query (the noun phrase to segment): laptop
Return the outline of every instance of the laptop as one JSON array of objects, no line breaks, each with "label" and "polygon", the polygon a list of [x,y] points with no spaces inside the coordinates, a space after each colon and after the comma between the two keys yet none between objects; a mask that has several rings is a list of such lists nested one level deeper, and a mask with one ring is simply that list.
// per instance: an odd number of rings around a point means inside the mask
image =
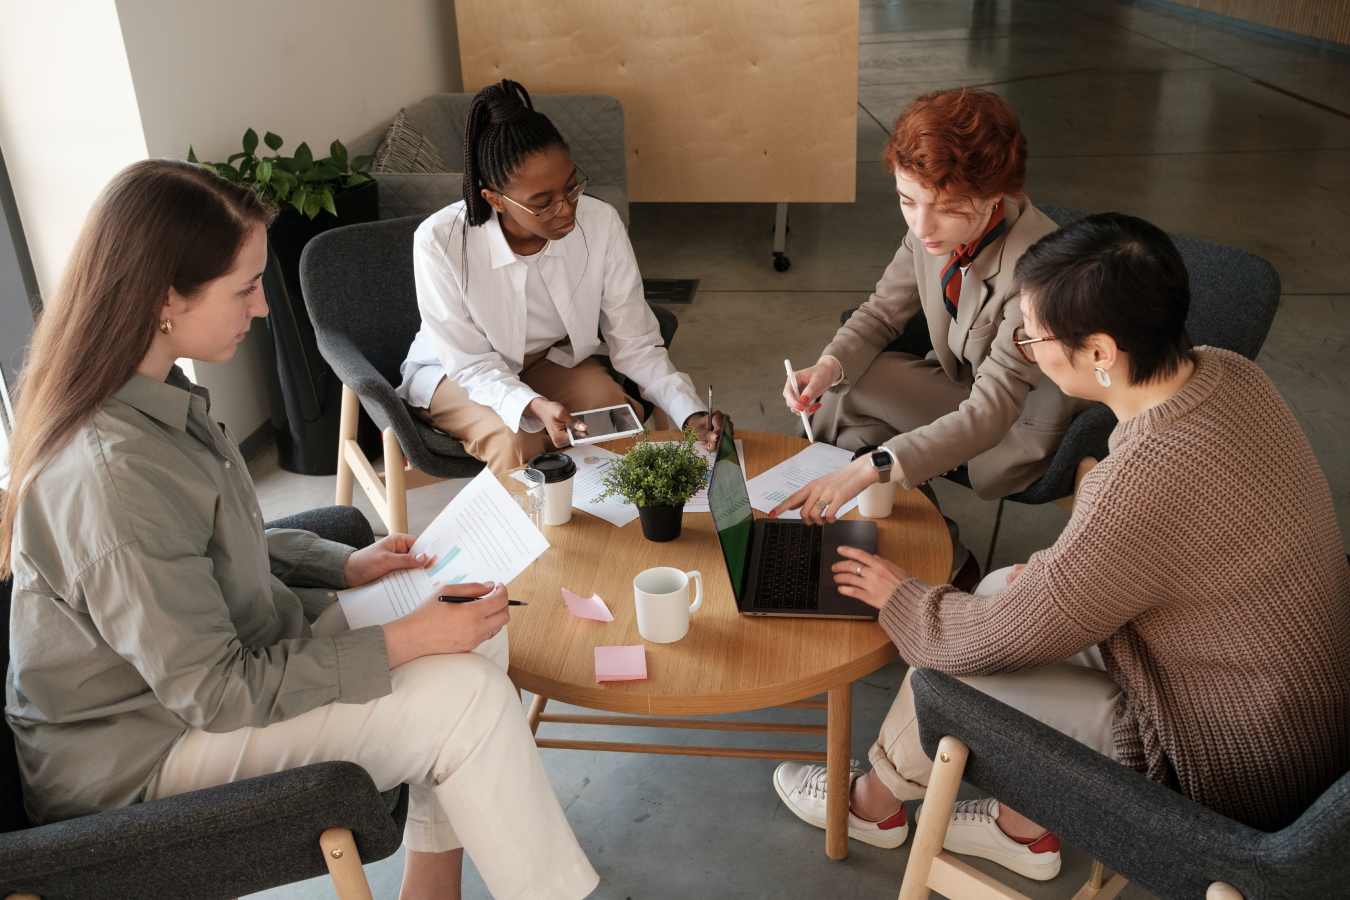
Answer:
[{"label": "laptop", "polygon": [[848,545],[875,553],[877,542],[877,526],[871,521],[841,521],[813,527],[798,521],[754,518],[746,482],[736,448],[733,429],[729,420],[722,431],[710,476],[708,499],[732,589],[740,612],[747,615],[795,617],[817,617],[876,620],[879,611],[860,601],[838,594],[830,567],[839,557],[837,546]]}]

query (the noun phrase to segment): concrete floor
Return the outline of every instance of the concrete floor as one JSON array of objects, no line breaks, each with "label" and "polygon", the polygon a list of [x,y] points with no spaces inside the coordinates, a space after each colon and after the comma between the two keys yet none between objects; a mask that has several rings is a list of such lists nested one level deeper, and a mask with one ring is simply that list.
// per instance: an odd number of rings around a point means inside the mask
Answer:
[{"label": "concrete floor", "polygon": [[[976,84],[1006,95],[1021,114],[1031,151],[1029,194],[1040,203],[1139,214],[1172,231],[1236,245],[1271,260],[1284,281],[1281,308],[1260,359],[1303,424],[1332,487],[1343,534],[1350,534],[1350,454],[1346,454],[1350,299],[1350,53],[1319,51],[1300,44],[1212,26],[1147,6],[1096,0],[972,2],[863,0],[861,21],[858,186],[856,203],[793,207],[789,273],[769,269],[772,207],[721,205],[635,205],[631,233],[645,276],[701,279],[694,305],[674,308],[682,321],[673,356],[700,386],[710,384],[740,427],[791,432],[795,423],[778,401],[783,355],[806,365],[834,331],[839,311],[866,298],[904,230],[891,183],[879,160],[890,123],[910,99],[931,89]],[[597,898],[885,898],[897,892],[908,850],[882,851],[854,842],[848,862],[830,863],[823,855],[823,833],[802,825],[783,809],[768,783],[772,763],[551,752],[543,756],[573,825],[604,879]],[[283,474],[269,452],[255,461],[254,476],[268,517],[332,501],[332,480]],[[995,564],[1019,561],[1054,540],[1066,517],[1057,507],[1009,507]],[[863,759],[903,672],[893,666],[860,683],[855,693],[854,756]],[[943,483],[937,487],[946,511],[960,522],[968,544],[983,554],[994,506]],[[1062,876],[1043,886],[1007,874],[1007,881],[1035,898],[1068,897],[1085,876],[1088,859],[1068,847]],[[411,514],[414,530],[425,525],[456,488],[448,484],[413,492]],[[377,897],[395,897],[402,854],[367,867]],[[322,879],[263,895],[291,898],[331,896]],[[487,897],[483,884],[469,871],[465,897]],[[651,735],[668,743],[688,740],[679,732]]]}]

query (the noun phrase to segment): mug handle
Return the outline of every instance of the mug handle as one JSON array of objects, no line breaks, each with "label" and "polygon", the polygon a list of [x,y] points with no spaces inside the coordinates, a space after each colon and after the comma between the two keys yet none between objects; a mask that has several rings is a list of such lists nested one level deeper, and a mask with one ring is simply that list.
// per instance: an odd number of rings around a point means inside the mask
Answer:
[{"label": "mug handle", "polygon": [[701,607],[704,595],[702,577],[699,571],[695,570],[685,573],[690,580],[696,582],[695,598],[689,609],[691,615]]}]

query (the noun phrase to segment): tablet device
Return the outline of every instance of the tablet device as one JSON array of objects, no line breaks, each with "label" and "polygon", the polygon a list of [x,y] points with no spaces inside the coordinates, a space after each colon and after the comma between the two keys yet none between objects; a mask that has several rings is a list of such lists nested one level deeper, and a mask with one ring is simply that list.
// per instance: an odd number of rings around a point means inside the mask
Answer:
[{"label": "tablet device", "polygon": [[[577,412],[572,415],[572,422],[568,427],[568,435],[573,445],[581,445],[611,440],[641,433],[643,429],[641,423],[629,404],[622,404],[614,406]],[[576,422],[585,423],[586,431],[578,432],[573,429]]]}]

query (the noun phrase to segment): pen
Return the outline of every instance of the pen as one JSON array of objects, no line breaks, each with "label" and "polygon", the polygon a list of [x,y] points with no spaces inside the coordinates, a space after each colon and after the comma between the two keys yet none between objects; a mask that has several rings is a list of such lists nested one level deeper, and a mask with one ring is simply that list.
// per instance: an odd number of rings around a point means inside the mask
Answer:
[{"label": "pen", "polygon": [[710,421],[714,409],[713,402],[713,392],[712,387],[710,384],[707,389],[707,400],[708,414]]},{"label": "pen", "polygon": [[[789,359],[785,359],[784,364],[789,386],[795,399],[801,400],[797,388],[794,370]],[[814,443],[814,438],[811,423],[805,411],[799,412],[808,442]]]},{"label": "pen", "polygon": [[[437,598],[441,602],[459,604],[473,602],[484,598],[482,597],[462,597],[456,596],[442,595]],[[508,600],[508,606],[525,606],[529,605],[527,601],[513,600]]]}]

